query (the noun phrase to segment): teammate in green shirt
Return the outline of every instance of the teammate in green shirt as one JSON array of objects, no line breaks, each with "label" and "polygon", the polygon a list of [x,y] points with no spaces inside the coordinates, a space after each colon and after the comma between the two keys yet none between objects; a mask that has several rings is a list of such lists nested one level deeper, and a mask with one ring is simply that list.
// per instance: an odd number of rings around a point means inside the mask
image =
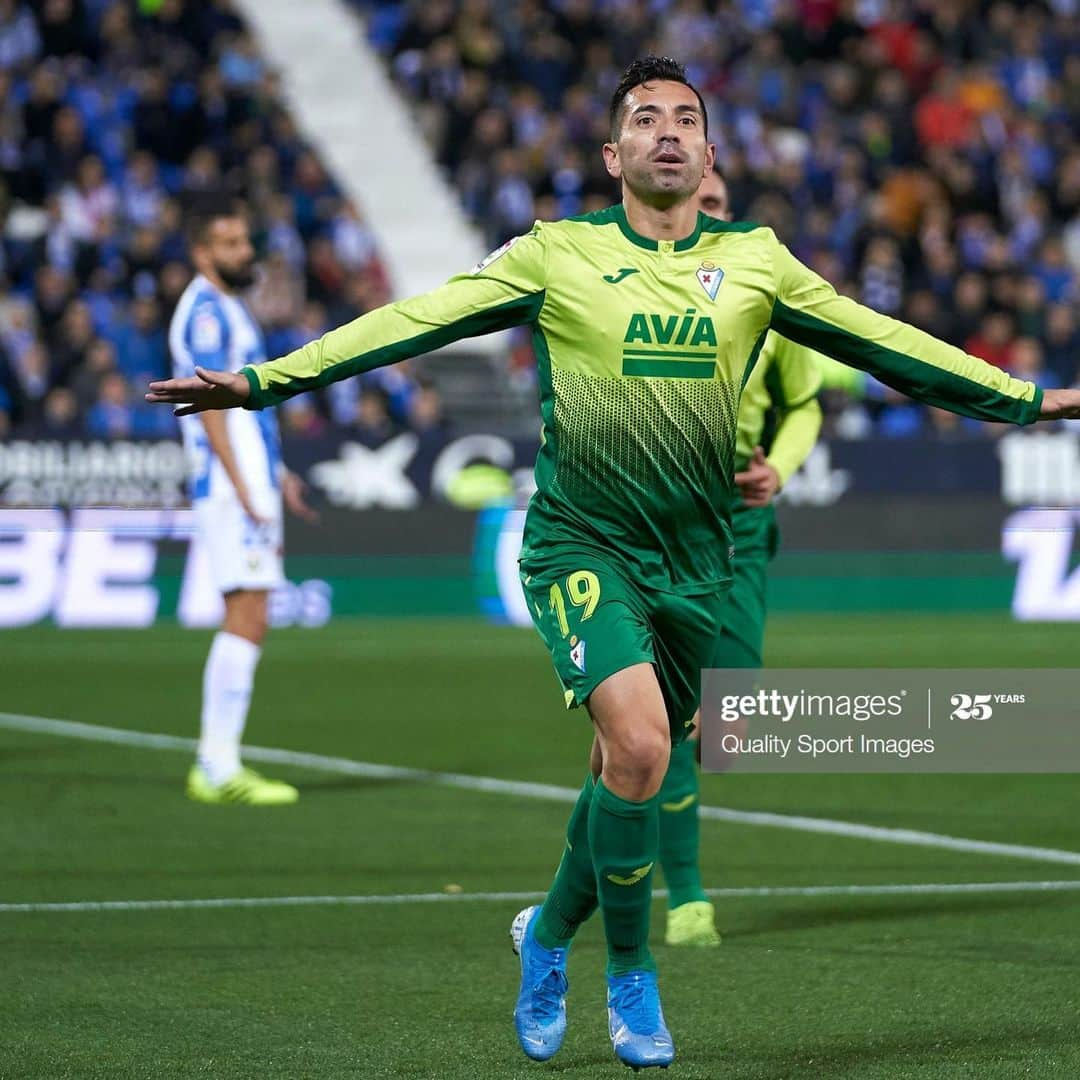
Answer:
[{"label": "teammate in green shirt", "polygon": [[570,705],[586,704],[598,738],[590,772],[570,819],[564,854],[544,905],[521,913],[514,922],[523,976],[514,1020],[523,1051],[541,1061],[557,1052],[565,1031],[566,953],[575,931],[599,905],[608,941],[609,1029],[617,1057],[635,1067],[670,1064],[675,1050],[662,1014],[648,937],[652,871],[658,847],[658,798],[672,745],[683,741],[698,707],[700,670],[712,662],[731,574],[733,472],[740,391],[770,330],[868,371],[913,397],[982,419],[1029,423],[1040,417],[1080,416],[1080,391],[1040,390],[913,328],[861,307],[798,262],[766,227],[713,220],[697,212],[696,189],[714,165],[703,101],[674,60],[651,58],[631,64],[612,99],[610,141],[602,147],[607,171],[624,187],[622,204],[574,219],[542,224],[428,294],[386,305],[277,360],[231,373],[198,370],[196,377],[152,383],[148,400],[181,404],[180,415],[218,408],[275,406],[294,395],[476,334],[531,323],[538,358],[543,435],[520,561],[525,590]]},{"label": "teammate in green shirt", "polygon": [[[821,382],[819,368],[828,358],[770,332],[744,387],[738,415],[734,478],[737,490],[730,507],[735,550],[732,587],[724,609],[722,630],[711,662],[717,668],[761,667],[766,606],[765,585],[767,565],[779,544],[772,499],[803,462],[816,442],[822,419],[816,396]],[[698,733],[695,722],[694,735],[672,748],[668,771],[659,794],[659,861],[668,889],[668,910],[665,940],[668,945],[716,946],[721,940],[715,924],[715,910],[704,891],[700,871]],[[715,169],[704,179],[696,194],[701,212],[722,221],[731,221],[727,185]],[[770,412],[777,414],[767,457],[761,446]]]}]

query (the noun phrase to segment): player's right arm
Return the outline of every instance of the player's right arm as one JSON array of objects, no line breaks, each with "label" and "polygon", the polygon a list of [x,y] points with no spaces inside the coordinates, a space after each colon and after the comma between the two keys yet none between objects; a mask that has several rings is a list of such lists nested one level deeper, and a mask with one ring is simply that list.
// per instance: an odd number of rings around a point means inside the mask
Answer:
[{"label": "player's right arm", "polygon": [[332,331],[285,356],[226,377],[200,369],[196,378],[152,382],[147,401],[191,404],[176,411],[178,415],[239,406],[255,409],[276,405],[297,394],[442,347],[464,337],[478,336],[536,320],[543,305],[547,273],[547,241],[539,222],[528,235],[513,239],[468,273],[460,274],[427,294],[388,304]]}]

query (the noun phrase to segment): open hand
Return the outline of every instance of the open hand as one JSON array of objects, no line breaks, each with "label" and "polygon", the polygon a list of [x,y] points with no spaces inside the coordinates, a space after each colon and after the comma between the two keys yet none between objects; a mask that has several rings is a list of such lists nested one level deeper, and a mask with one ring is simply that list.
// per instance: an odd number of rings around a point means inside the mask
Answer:
[{"label": "open hand", "polygon": [[780,478],[775,468],[767,462],[762,446],[757,446],[745,470],[735,474],[734,481],[739,488],[745,505],[749,507],[763,507],[768,505],[779,491],[781,486]]},{"label": "open hand", "polygon": [[166,403],[182,406],[174,410],[175,416],[184,416],[210,410],[220,410],[242,406],[249,396],[250,390],[247,379],[242,373],[232,373],[195,367],[196,376],[151,382],[145,400],[152,403]]}]

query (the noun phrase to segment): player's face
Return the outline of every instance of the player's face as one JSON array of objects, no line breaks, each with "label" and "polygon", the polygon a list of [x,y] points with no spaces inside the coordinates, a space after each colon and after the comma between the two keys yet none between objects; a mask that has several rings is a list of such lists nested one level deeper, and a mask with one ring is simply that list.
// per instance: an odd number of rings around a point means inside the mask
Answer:
[{"label": "player's face", "polygon": [[210,269],[229,289],[241,289],[251,285],[255,279],[255,252],[250,239],[248,224],[245,218],[238,216],[215,219],[206,232],[204,241],[196,247],[194,254],[200,270]]},{"label": "player's face", "polygon": [[700,211],[709,216],[724,221],[730,221],[732,216],[729,204],[727,187],[725,181],[714,171],[705,177],[697,191],[698,204]]},{"label": "player's face", "polygon": [[610,175],[623,181],[631,191],[645,202],[658,206],[669,206],[689,199],[713,167],[714,147],[706,141],[704,119],[696,93],[689,87],[678,82],[657,81],[636,86],[625,96],[618,141],[604,145],[605,163]]}]

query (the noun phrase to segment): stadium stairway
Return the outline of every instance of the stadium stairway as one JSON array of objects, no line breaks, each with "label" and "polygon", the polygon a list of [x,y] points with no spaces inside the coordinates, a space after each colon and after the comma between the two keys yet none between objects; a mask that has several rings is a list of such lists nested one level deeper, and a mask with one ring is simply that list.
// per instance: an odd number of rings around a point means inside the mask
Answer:
[{"label": "stadium stairway", "polygon": [[[296,119],[340,184],[363,211],[373,229],[397,297],[411,296],[435,288],[448,278],[476,264],[486,252],[482,234],[469,223],[453,189],[445,181],[416,122],[368,42],[358,15],[339,0],[236,0],[266,55],[281,74],[283,92]],[[441,393],[449,414],[469,427],[516,427],[522,414],[535,417],[535,402],[510,387],[504,373],[508,336],[499,333],[450,348],[422,363]]]}]

